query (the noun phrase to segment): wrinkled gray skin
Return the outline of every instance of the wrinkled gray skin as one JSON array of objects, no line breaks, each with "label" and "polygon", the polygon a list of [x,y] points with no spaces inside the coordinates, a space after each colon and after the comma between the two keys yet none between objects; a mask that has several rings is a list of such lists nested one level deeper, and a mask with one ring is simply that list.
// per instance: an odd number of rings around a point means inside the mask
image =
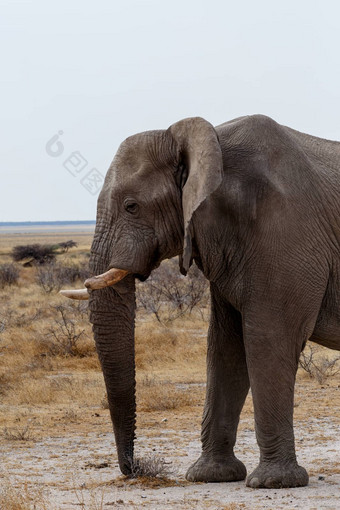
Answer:
[{"label": "wrinkled gray skin", "polygon": [[233,120],[215,128],[202,118],[184,119],[168,129],[137,134],[122,143],[108,172],[98,203],[97,224],[92,247],[91,268],[95,275],[114,267],[127,270],[132,273],[113,288],[91,291],[90,304],[95,339],[105,378],[121,470],[125,475],[131,472],[135,426],[135,380],[134,353],[135,277],[145,280],[160,261],[180,254],[181,272],[186,272],[193,259],[209,281],[211,290],[211,318],[208,336],[207,389],[202,428],[203,454],[186,473],[190,481],[234,481],[246,478],[246,468],[233,454],[240,413],[250,386],[254,402],[257,441],[260,449],[260,464],[247,478],[247,486],[273,488],[303,486],[308,483],[308,474],[296,461],[293,428],[293,408],[294,386],[299,356],[308,339],[333,349],[340,349],[340,144],[306,135],[280,125],[265,116],[256,115]]}]

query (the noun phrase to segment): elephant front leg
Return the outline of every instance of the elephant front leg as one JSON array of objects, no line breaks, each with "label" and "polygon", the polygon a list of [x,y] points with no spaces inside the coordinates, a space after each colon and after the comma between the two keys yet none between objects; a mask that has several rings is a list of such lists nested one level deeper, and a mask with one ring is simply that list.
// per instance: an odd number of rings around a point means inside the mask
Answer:
[{"label": "elephant front leg", "polygon": [[295,450],[293,424],[293,408],[295,379],[302,342],[294,332],[288,330],[286,325],[288,321],[283,322],[282,317],[274,316],[262,320],[257,313],[253,320],[246,316],[243,329],[249,375],[255,414],[255,423],[257,440],[260,450],[260,462],[258,466],[247,478],[246,485],[253,488],[276,488],[304,486],[308,484],[308,475],[305,469],[297,464]]},{"label": "elephant front leg", "polygon": [[201,437],[202,443],[202,455],[188,470],[186,477],[189,481],[223,482],[243,480],[246,476],[246,469],[243,463],[236,458],[233,453],[240,413],[249,389],[249,382],[242,336],[242,323],[240,314],[229,304],[225,304],[211,286],[211,317],[208,338],[207,367],[207,387],[205,407],[203,416]]}]

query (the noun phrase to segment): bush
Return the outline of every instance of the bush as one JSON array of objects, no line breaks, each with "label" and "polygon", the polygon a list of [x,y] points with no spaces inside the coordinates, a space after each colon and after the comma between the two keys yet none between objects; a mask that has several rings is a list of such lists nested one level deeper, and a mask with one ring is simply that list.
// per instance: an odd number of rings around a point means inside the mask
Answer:
[{"label": "bush", "polygon": [[72,240],[70,240],[65,242],[59,243],[59,247],[61,248],[63,253],[67,253],[70,248],[77,247],[78,245],[77,243]]},{"label": "bush", "polygon": [[89,275],[89,271],[86,266],[66,265],[54,263],[50,263],[42,267],[38,267],[36,279],[38,284],[42,287],[45,292],[49,293],[53,291],[59,291],[63,285],[69,285],[74,284],[78,280],[84,281]]},{"label": "bush", "polygon": [[53,325],[47,329],[46,333],[47,345],[50,355],[73,356],[83,356],[83,352],[79,347],[79,341],[85,333],[85,330],[78,327],[77,320],[71,318],[71,314],[73,314],[73,308],[65,305],[58,305],[53,308],[58,316],[54,320]]},{"label": "bush", "polygon": [[0,265],[0,288],[3,288],[8,285],[12,285],[17,283],[18,281],[19,275],[19,271],[17,267],[13,264],[4,264]]},{"label": "bush", "polygon": [[186,278],[179,273],[175,260],[162,265],[152,273],[149,279],[144,283],[137,285],[136,293],[137,301],[137,305],[149,313],[153,313],[159,322],[165,322],[173,320],[187,313],[191,314],[195,308],[202,314],[203,307],[206,307],[209,301],[208,284],[203,275],[196,266],[192,267]]},{"label": "bush", "polygon": [[60,290],[61,286],[56,278],[55,265],[53,264],[48,264],[46,267],[38,268],[36,276],[36,280],[39,286],[41,286],[43,290],[47,293],[49,293],[55,290],[58,291]]},{"label": "bush", "polygon": [[32,245],[23,245],[15,246],[12,251],[12,257],[14,261],[18,262],[26,259],[30,259],[30,261],[33,261],[38,264],[44,264],[49,263],[55,259],[57,248],[58,250],[58,245],[46,245],[34,244]]},{"label": "bush", "polygon": [[300,367],[312,378],[316,379],[320,383],[318,384],[323,384],[327,378],[336,375],[340,370],[338,363],[340,360],[340,356],[330,360],[329,358],[324,355],[317,355],[317,348],[311,345],[307,345],[304,351],[301,353],[299,363]]},{"label": "bush", "polygon": [[40,318],[44,310],[39,309],[35,310],[32,314],[23,313],[19,313],[15,310],[8,307],[4,307],[0,316],[0,333],[12,327],[16,327],[20,328],[22,327],[26,327],[28,323],[32,323]]},{"label": "bush", "polygon": [[170,467],[171,463],[166,462],[164,458],[153,455],[148,455],[148,456],[134,459],[131,471],[130,478],[136,478],[143,477],[154,478],[158,477],[161,478],[165,478],[169,476],[172,472]]},{"label": "bush", "polygon": [[27,424],[26,426],[22,428],[12,429],[5,428],[4,431],[4,437],[6,440],[15,441],[29,441],[33,439],[31,435],[30,427]]}]

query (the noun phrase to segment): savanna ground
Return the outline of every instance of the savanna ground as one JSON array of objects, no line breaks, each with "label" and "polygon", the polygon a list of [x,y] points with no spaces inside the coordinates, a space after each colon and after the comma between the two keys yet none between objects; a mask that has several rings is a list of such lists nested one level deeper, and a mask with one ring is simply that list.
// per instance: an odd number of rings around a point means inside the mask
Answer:
[{"label": "savanna ground", "polygon": [[[69,277],[72,287],[82,287],[76,271],[86,271],[91,233],[56,231],[23,235],[2,234],[0,240],[0,265],[11,263],[10,252],[14,246],[35,243],[54,244],[72,238],[79,246],[57,256],[56,265],[51,268],[24,267],[16,263],[19,274],[17,283],[0,287],[0,443],[1,447],[0,482],[0,510],[52,510],[80,508],[95,510],[110,508],[257,509],[301,508],[308,509],[339,508],[340,494],[340,375],[335,364],[330,363],[338,354],[319,347],[306,350],[305,363],[310,375],[300,367],[297,378],[295,410],[295,428],[298,459],[310,473],[310,486],[301,489],[253,490],[245,487],[244,482],[225,484],[196,484],[185,482],[185,470],[200,454],[199,432],[205,389],[205,356],[209,309],[207,290],[201,279],[179,277],[174,262],[167,263],[151,281],[139,285],[136,327],[137,413],[136,455],[143,459],[152,476],[127,479],[119,471],[103,381],[89,323],[86,303],[65,301],[57,292]],[[255,438],[252,401],[249,395],[241,417],[236,452],[250,471],[256,467],[258,454]]]}]

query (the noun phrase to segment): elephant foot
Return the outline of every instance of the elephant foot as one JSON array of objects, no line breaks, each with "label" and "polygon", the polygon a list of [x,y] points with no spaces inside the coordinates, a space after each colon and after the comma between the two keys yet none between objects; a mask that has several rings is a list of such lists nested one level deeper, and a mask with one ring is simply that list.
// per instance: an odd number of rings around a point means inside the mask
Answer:
[{"label": "elephant foot", "polygon": [[234,456],[216,458],[203,454],[188,470],[186,474],[186,479],[193,482],[227,482],[244,480],[246,477],[246,469],[243,463]]},{"label": "elephant foot", "polygon": [[273,488],[277,489],[279,488],[300,487],[308,485],[309,478],[306,470],[295,462],[290,464],[264,463],[260,463],[258,467],[247,477],[246,484],[248,487],[255,488]]}]

